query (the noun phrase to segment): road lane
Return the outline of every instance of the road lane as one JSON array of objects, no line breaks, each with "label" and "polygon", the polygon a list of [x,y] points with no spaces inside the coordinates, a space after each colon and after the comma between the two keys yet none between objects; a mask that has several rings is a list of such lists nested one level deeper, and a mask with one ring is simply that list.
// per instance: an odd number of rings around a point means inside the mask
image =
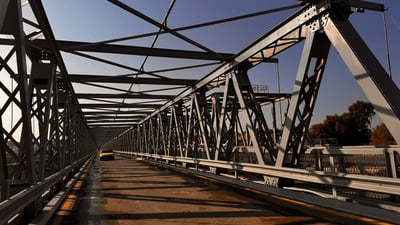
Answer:
[{"label": "road lane", "polygon": [[116,157],[115,161],[101,161],[95,160],[89,171],[84,183],[77,195],[74,207],[67,215],[59,215],[52,225],[69,224],[123,225],[134,224],[164,224],[168,225],[177,224],[250,224],[254,225],[263,224],[343,224],[367,224],[343,217],[339,218],[340,214],[336,215],[331,215],[318,211],[313,211],[301,205],[291,205],[286,202],[279,202],[275,199],[264,201],[255,198],[250,191],[245,195],[237,193],[205,180],[176,174],[166,169],[149,166],[141,161]]}]

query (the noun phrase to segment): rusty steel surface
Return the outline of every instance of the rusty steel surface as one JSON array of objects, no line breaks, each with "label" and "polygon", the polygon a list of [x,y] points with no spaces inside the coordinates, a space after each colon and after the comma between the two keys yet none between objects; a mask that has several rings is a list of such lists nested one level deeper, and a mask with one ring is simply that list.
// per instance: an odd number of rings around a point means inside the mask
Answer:
[{"label": "rusty steel surface", "polygon": [[177,174],[163,168],[152,167],[138,160],[126,159],[117,157],[115,161],[95,161],[82,180],[82,183],[78,182],[74,189],[53,220],[52,225],[69,224],[97,224],[101,225],[126,224],[256,224],[367,224],[367,222],[376,225],[375,221],[338,212],[331,215],[325,210],[295,201],[279,201],[273,198],[260,199],[261,196],[248,192],[244,195],[206,180]]}]

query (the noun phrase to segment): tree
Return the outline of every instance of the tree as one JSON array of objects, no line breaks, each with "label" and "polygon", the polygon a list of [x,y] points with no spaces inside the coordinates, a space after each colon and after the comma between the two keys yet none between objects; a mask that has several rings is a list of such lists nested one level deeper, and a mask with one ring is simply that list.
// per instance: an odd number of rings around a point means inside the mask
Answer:
[{"label": "tree", "polygon": [[385,125],[385,124],[382,123],[378,125],[372,130],[370,138],[370,144],[373,145],[396,145],[396,142],[393,137],[390,133]]},{"label": "tree", "polygon": [[369,127],[371,123],[372,118],[375,114],[372,104],[361,101],[358,101],[350,105],[348,109],[349,111],[340,115],[328,115],[323,123],[312,125],[309,131],[312,138],[336,138],[339,145],[361,145],[368,144],[370,136],[371,131]]}]

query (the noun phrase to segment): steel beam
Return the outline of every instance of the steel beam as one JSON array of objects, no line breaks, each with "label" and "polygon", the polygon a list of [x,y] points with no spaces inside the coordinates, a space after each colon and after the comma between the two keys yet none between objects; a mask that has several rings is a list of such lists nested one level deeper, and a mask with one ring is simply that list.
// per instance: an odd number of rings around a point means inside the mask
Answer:
[{"label": "steel beam", "polygon": [[153,111],[145,110],[136,110],[122,111],[104,110],[97,110],[95,111],[85,111],[82,113],[86,116],[87,115],[111,115],[109,114],[116,115],[124,115],[128,114],[133,115],[146,115]]},{"label": "steel beam", "polygon": [[[217,60],[217,61],[230,59],[234,54],[222,53],[217,53],[222,57],[218,57],[214,54],[208,52],[204,52],[183,50],[170,49],[158,48],[150,48],[144,47],[123,45],[111,44],[104,44],[81,42],[71,41],[57,40],[56,43],[60,50],[68,52],[75,51],[106,53],[120,54],[135,55],[152,56],[156,57],[179,58],[189,59],[208,60]],[[49,49],[48,42],[43,40],[37,39],[30,42],[35,47],[43,49]]]},{"label": "steel beam", "polygon": [[[295,4],[277,8],[267,10],[248,14],[234,17],[217,20],[202,23],[181,27],[173,28],[173,30],[177,32],[179,31],[183,31],[193,29],[210,26],[238,20],[264,15],[274,13],[291,9],[298,8],[302,6],[301,2],[300,4]],[[106,40],[94,43],[92,43],[89,45],[103,44],[123,41],[136,39],[141,38],[150,37],[162,34],[168,33],[168,31],[161,29],[157,30],[159,31],[147,33],[118,38]],[[163,20],[164,21],[165,17]]]},{"label": "steel beam", "polygon": [[366,10],[371,10],[375,11],[384,12],[385,10],[385,8],[383,4],[371,2],[360,0],[350,0],[349,3],[352,7],[358,8],[363,10],[368,9]]},{"label": "steel beam", "polygon": [[102,124],[109,123],[125,123],[134,122],[138,122],[141,120],[139,119],[112,119],[108,120],[106,119],[102,119],[100,120],[88,120],[85,122],[89,125],[92,125],[98,123],[104,123]]},{"label": "steel beam", "polygon": [[184,150],[184,141],[186,138],[187,134],[186,134],[185,117],[183,110],[183,106],[182,102],[177,103],[179,104],[174,105],[171,109],[171,114],[169,124],[168,144],[168,148],[169,154],[178,155],[178,154],[183,157],[186,154]]},{"label": "steel beam", "polygon": [[225,83],[224,92],[219,119],[219,122],[217,130],[216,145],[214,160],[220,160],[231,161],[232,150],[235,143],[236,135],[235,127],[237,124],[237,117],[239,105],[238,104],[237,98],[234,94],[235,91],[232,84],[232,79],[228,76]]},{"label": "steel beam", "polygon": [[265,120],[261,107],[257,101],[256,96],[253,91],[247,72],[246,68],[239,68],[232,76],[235,91],[241,107],[244,112],[244,119],[246,123],[245,126],[250,136],[251,142],[253,146],[256,150],[256,154],[259,164],[266,164],[264,157],[265,153],[268,153],[272,162],[275,158],[276,152],[272,136],[269,128]]},{"label": "steel beam", "polygon": [[1,0],[0,3],[0,30],[1,32],[6,16],[9,3],[9,0]]},{"label": "steel beam", "polygon": [[0,186],[1,190],[0,195],[0,202],[1,202],[9,198],[9,191],[10,187],[9,186],[9,178],[8,165],[6,152],[7,144],[4,138],[3,133],[3,125],[1,117],[0,118]]},{"label": "steel beam", "polygon": [[298,165],[305,141],[314,108],[327,59],[330,47],[330,43],[325,34],[317,32],[309,34],[306,39],[298,70],[297,75],[289,105],[288,111],[284,123],[282,136],[278,148],[277,158],[275,164],[277,166],[282,166],[285,164],[286,166],[295,167]]},{"label": "steel beam", "polygon": [[[197,108],[196,96],[197,95],[193,94],[191,99],[191,103],[189,107],[188,119],[186,131],[187,137],[186,135],[185,146],[185,157],[187,157],[202,158],[199,153],[200,148],[199,150],[200,143],[204,145],[204,150],[207,155],[208,160],[209,158],[209,152],[208,145],[206,141],[202,136],[202,125],[198,124],[200,123]],[[198,140],[201,139],[203,140]]]},{"label": "steel beam", "polygon": [[252,58],[251,62],[254,66],[263,61],[255,59],[267,59],[271,58],[290,47],[304,40],[313,23],[318,24],[321,18],[328,14],[330,5],[323,1],[314,4],[311,4],[300,10],[290,17],[268,32],[248,47],[239,53],[191,86],[176,96],[173,100],[169,101],[153,113],[144,119],[141,123],[186,97],[207,85],[218,86],[225,82],[223,76],[232,70],[241,63],[248,61]]},{"label": "steel beam", "polygon": [[201,135],[200,136],[203,142],[204,148],[204,150],[206,154],[207,159],[211,159],[211,155],[215,154],[216,134],[215,130],[213,130],[211,124],[212,124],[210,116],[209,107],[209,106],[206,99],[206,95],[205,91],[202,91],[197,93],[193,96],[194,98],[194,106],[196,107],[191,109],[196,111],[197,119],[199,128],[196,128],[201,131]]},{"label": "steel beam", "polygon": [[22,7],[20,1],[11,1],[9,8],[9,13],[13,12],[17,19],[16,21],[7,21],[8,25],[13,24],[15,28],[14,34],[16,42],[17,69],[19,75],[17,80],[20,91],[21,111],[21,115],[23,123],[23,128],[20,141],[22,148],[21,150],[24,152],[26,159],[26,171],[28,180],[28,184],[33,184],[37,181],[36,168],[34,160],[33,137],[33,133],[31,121],[31,110],[30,106],[31,98],[28,85],[27,72],[26,53],[25,38],[23,29],[22,14]]},{"label": "steel beam", "polygon": [[161,105],[157,104],[150,104],[132,103],[122,103],[120,104],[80,104],[80,107],[83,108],[157,108]]},{"label": "steel beam", "polygon": [[156,151],[155,139],[156,131],[155,132],[156,126],[154,124],[157,119],[156,117],[149,120],[148,127],[148,147],[147,145],[148,152],[155,154],[159,154]]},{"label": "steel beam", "polygon": [[126,128],[126,129],[131,127],[137,124],[135,123],[103,123],[99,124],[91,124],[87,126],[90,128],[102,127],[107,128]]},{"label": "steel beam", "polygon": [[[159,109],[145,118],[142,122],[156,115],[157,113],[162,111],[194,92],[207,85],[218,86],[224,83],[225,81],[222,76],[244,61],[250,61],[254,66],[261,62],[259,59],[269,59],[290,47],[302,41],[306,37],[308,32],[312,32],[321,29],[322,22],[330,12],[329,10],[332,6],[330,1],[316,1],[311,4],[306,5],[303,9],[300,10],[268,32],[255,42],[210,73],[188,88],[179,94],[172,100],[168,102]],[[380,10],[384,8],[382,4],[376,4],[363,1],[350,1],[349,6],[357,7],[361,5],[367,9]]]},{"label": "steel beam", "polygon": [[72,85],[69,81],[67,70],[60,52],[56,43],[55,37],[53,33],[49,22],[43,6],[41,1],[33,0],[28,0],[35,16],[38,21],[39,26],[42,28],[42,32],[44,35],[47,41],[49,48],[50,51],[54,54],[54,58],[56,63],[61,71],[61,75],[66,82],[67,86],[66,87],[69,91],[73,93],[73,90]]},{"label": "steel beam", "polygon": [[[32,62],[32,72],[38,67],[42,69],[37,69],[36,73],[42,74],[46,75],[46,80],[47,86],[44,94],[40,94],[42,87],[41,88],[42,83],[38,84],[35,84],[37,78],[32,78],[31,82],[33,82],[33,88],[35,88],[37,101],[43,101],[43,103],[38,105],[39,116],[36,117],[39,121],[39,130],[40,134],[39,141],[39,155],[38,176],[38,180],[42,181],[45,177],[45,169],[51,170],[52,166],[51,164],[55,162],[51,156],[55,153],[59,153],[59,149],[51,149],[52,140],[48,140],[50,136],[51,125],[50,121],[54,111],[59,109],[53,107],[53,99],[57,97],[54,86],[58,82],[55,82],[56,70],[56,65],[52,64],[44,64],[36,62]],[[52,150],[53,150],[53,154],[48,154]],[[37,74],[33,74],[37,76]],[[39,96],[42,95],[43,97]]]},{"label": "steel beam", "polygon": [[167,155],[167,136],[166,128],[167,122],[168,122],[166,113],[165,112],[163,113],[158,114],[158,128],[159,134],[157,135],[158,139],[159,147],[164,154],[165,155]]},{"label": "steel beam", "polygon": [[377,113],[386,126],[398,144],[400,141],[400,90],[368,47],[348,20],[340,20],[331,15],[326,23],[324,30],[326,34],[344,61],[370,102],[374,107]]},{"label": "steel beam", "polygon": [[157,78],[133,77],[131,75],[127,76],[125,75],[121,76],[117,75],[116,76],[96,75],[71,74],[69,76],[71,82],[84,83],[90,82],[97,83],[120,83],[139,84],[162,85],[190,85],[197,81],[193,79],[178,79],[173,78],[169,79]]},{"label": "steel beam", "polygon": [[98,116],[86,116],[85,120],[88,121],[93,120],[110,119],[140,119],[144,117],[145,116],[138,115],[134,115],[128,116],[130,115],[126,116],[127,115],[123,116],[119,115],[109,116],[104,116],[100,115]]},{"label": "steel beam", "polygon": [[174,95],[162,95],[142,94],[95,94],[87,93],[85,94],[78,94],[76,95],[79,100],[79,98],[84,99],[130,99],[171,99],[175,97]]},{"label": "steel beam", "polygon": [[65,152],[63,148],[63,145],[64,131],[62,130],[63,124],[62,125],[63,120],[61,112],[62,111],[61,107],[59,103],[59,84],[56,79],[56,75],[54,78],[55,80],[53,86],[53,93],[54,93],[52,101],[52,116],[50,120],[51,127],[50,134],[50,143],[53,149],[57,150],[58,158],[54,161],[57,165],[58,171],[61,171],[66,166],[65,163]]},{"label": "steel beam", "polygon": [[[42,32],[48,44],[50,52],[53,54],[53,58],[54,62],[58,67],[61,72],[61,76],[63,81],[64,86],[64,90],[68,92],[70,96],[72,96],[71,100],[74,104],[78,104],[72,84],[69,79],[68,73],[62,56],[56,42],[54,34],[51,28],[50,23],[47,17],[45,10],[41,1],[33,0],[28,0],[35,17]],[[80,108],[76,111],[80,116],[82,122],[82,112]]]},{"label": "steel beam", "polygon": [[122,2],[118,0],[108,0],[109,2],[134,15],[153,25],[159,28],[160,30],[164,30],[180,39],[185,41],[199,48],[200,49],[202,49],[210,54],[212,54],[221,60],[225,60],[224,57],[215,52],[207,47],[200,44],[200,43],[196,42],[182,34],[175,31],[164,24],[162,24],[153,19],[149,17],[137,10]]}]

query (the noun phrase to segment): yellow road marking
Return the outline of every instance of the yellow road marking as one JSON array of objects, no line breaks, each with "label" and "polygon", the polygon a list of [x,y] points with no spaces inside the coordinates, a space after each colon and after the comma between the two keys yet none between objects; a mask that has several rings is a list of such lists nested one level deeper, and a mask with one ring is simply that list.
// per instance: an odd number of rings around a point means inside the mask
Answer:
[{"label": "yellow road marking", "polygon": [[82,188],[84,181],[87,177],[88,172],[90,165],[91,167],[92,162],[90,162],[82,172],[77,181],[72,188],[71,193],[67,195],[67,196],[56,213],[56,217],[55,217],[53,222],[52,225],[58,225],[63,221],[63,217],[66,216],[70,215],[72,210],[73,209],[78,198],[77,192]]}]

